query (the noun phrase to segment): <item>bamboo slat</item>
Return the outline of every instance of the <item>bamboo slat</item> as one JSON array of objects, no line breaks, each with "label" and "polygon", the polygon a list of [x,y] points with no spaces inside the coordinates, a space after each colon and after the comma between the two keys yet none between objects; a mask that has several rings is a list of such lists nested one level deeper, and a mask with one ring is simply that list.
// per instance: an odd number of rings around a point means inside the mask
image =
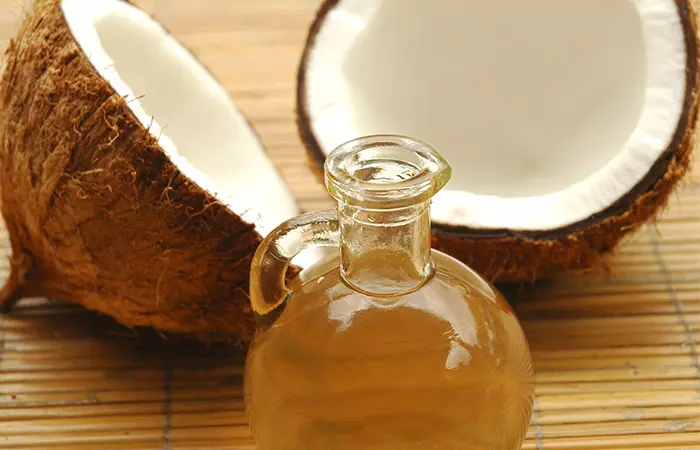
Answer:
[{"label": "bamboo slat", "polygon": [[[653,449],[676,450],[700,449],[700,164],[696,164],[685,188],[675,195],[661,221],[633,235],[609,262],[609,270],[584,276],[573,276],[525,288],[504,287],[504,292],[520,316],[531,346],[537,375],[536,409],[524,449],[568,450]],[[107,319],[72,305],[29,298],[11,313],[0,317],[0,449],[101,450],[255,450],[243,413],[242,376],[243,354],[223,347],[176,343],[145,332],[136,335]],[[221,80],[253,125],[304,210],[317,210],[332,205],[308,166],[294,123],[294,96],[296,64],[317,0],[206,0],[138,0],[138,4],[161,19]],[[0,40],[11,37],[21,16],[23,0],[0,0]],[[0,274],[7,271],[7,261],[0,257]],[[7,236],[0,229],[0,242]]]}]

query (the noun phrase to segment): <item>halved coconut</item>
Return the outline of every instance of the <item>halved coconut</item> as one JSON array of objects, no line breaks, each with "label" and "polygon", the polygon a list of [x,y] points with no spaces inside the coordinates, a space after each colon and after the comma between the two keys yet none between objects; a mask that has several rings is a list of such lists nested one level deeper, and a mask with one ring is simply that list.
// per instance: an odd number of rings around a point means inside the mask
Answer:
[{"label": "halved coconut", "polygon": [[246,297],[250,260],[262,237],[277,224],[299,212],[294,201],[248,123],[223,88],[197,60],[145,12],[121,0],[38,0],[8,48],[0,94],[0,181],[3,215],[12,241],[11,275],[0,294],[0,305],[7,306],[23,296],[48,296],[73,301],[110,315],[129,326],[152,326],[164,332],[186,333],[210,339],[247,340],[254,326]]},{"label": "halved coconut", "polygon": [[695,15],[688,0],[504,0],[491,2],[479,0],[328,0],[323,4],[311,28],[298,73],[298,121],[302,138],[318,165],[335,146],[357,136],[379,133],[405,134],[425,141],[438,149],[453,166],[453,181],[434,199],[433,211],[435,245],[463,260],[492,279],[532,279],[561,270],[585,270],[600,261],[625,235],[656,214],[688,167],[698,106],[698,49]]}]

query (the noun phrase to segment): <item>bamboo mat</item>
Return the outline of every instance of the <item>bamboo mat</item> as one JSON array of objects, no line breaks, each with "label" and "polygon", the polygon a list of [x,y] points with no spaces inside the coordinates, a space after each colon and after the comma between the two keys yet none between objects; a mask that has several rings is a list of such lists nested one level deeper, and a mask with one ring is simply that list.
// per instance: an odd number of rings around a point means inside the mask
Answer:
[{"label": "bamboo mat", "polygon": [[[520,316],[531,345],[537,373],[537,403],[525,449],[700,449],[700,164],[696,167],[686,187],[674,198],[663,220],[631,237],[611,263],[611,272],[565,279],[506,294]],[[106,319],[74,306],[32,298],[8,315],[0,316],[0,449],[103,450],[131,449],[230,450],[254,449],[243,414],[241,392],[242,354],[224,348],[177,344],[149,335],[137,336]],[[138,2],[154,13],[203,60],[224,83],[259,132],[266,147],[306,211],[331,205],[309,170],[293,124],[294,73],[306,27],[317,4],[310,0],[207,0],[154,0]],[[20,1],[0,0],[0,37],[11,37],[20,16]]]}]

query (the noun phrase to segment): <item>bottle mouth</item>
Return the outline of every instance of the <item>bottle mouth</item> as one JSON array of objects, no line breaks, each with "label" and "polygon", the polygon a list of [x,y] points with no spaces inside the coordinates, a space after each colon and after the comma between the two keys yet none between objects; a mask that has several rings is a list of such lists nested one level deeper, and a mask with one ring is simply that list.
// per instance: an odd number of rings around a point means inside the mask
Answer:
[{"label": "bottle mouth", "polygon": [[326,186],[330,194],[339,201],[358,207],[386,209],[403,207],[427,201],[446,185],[451,175],[451,169],[448,163],[437,151],[427,144],[412,138],[398,135],[374,135],[351,140],[339,146],[329,154],[325,164],[325,174]]}]

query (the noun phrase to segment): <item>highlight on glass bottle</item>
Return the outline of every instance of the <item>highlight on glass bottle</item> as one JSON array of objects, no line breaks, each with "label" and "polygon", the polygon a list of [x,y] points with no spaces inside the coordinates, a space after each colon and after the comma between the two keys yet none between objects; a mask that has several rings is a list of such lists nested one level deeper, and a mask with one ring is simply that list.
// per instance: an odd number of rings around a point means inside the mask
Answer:
[{"label": "highlight on glass bottle", "polygon": [[[327,157],[325,176],[327,189],[338,202],[336,209],[303,215],[281,225],[265,239],[254,256],[251,272],[251,303],[260,328],[249,350],[244,380],[246,410],[255,439],[262,450],[301,449],[473,449],[519,449],[529,424],[533,405],[533,374],[527,342],[515,314],[498,291],[464,264],[431,248],[429,201],[449,180],[450,168],[446,161],[426,144],[407,137],[382,135],[361,138],[341,145]],[[317,245],[336,247],[335,255],[305,269],[293,290],[285,282],[290,260],[302,250]]]}]

